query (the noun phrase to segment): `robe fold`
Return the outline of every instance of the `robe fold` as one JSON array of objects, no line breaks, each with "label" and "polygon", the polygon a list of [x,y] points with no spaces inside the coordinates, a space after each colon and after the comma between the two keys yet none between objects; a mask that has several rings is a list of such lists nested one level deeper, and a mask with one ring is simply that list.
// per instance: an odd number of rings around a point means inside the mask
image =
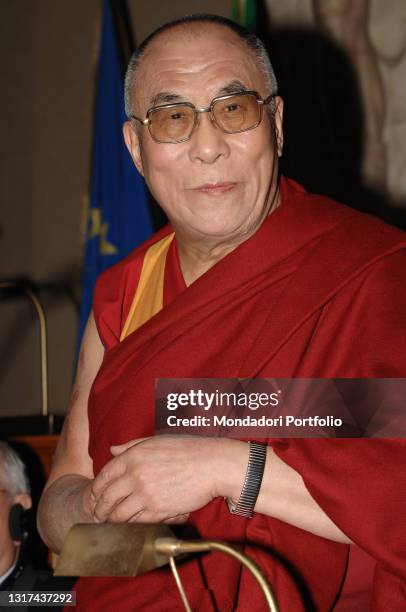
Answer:
[{"label": "robe fold", "polygon": [[[281,178],[281,205],[265,220],[257,232],[188,287],[184,284],[176,252],[176,240],[170,246],[166,262],[162,309],[120,342],[121,333],[130,311],[147,249],[172,231],[169,226],[102,275],[96,287],[94,309],[96,322],[106,353],[89,398],[89,451],[96,475],[111,458],[109,446],[154,434],[154,387],[156,378],[297,377],[404,377],[406,369],[406,294],[405,287],[406,241],[402,232],[321,196],[310,195],[294,182]],[[344,607],[336,609],[385,611],[406,609],[406,532],[403,518],[406,514],[405,440],[268,439],[277,455],[303,477],[306,487],[325,513],[373,560],[374,574],[369,608]],[[271,517],[255,514],[252,520],[230,515],[223,499],[216,499],[190,516],[190,522],[203,538],[245,543],[247,552],[262,567],[274,587],[281,612],[332,611],[339,598],[346,574],[349,547],[314,535]],[[215,552],[183,563],[179,570],[194,610],[249,611],[266,610],[263,597],[251,576],[235,561]],[[76,584],[78,608],[91,612],[116,609],[161,612],[183,609],[173,578],[166,568],[131,579],[82,579]]]}]

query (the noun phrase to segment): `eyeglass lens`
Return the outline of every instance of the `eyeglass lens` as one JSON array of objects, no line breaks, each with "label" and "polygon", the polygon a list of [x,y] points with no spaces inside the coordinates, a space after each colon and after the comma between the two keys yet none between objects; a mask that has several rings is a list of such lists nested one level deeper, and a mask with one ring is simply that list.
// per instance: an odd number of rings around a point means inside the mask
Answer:
[{"label": "eyeglass lens", "polygon": [[[255,95],[251,94],[239,94],[215,101],[212,108],[214,120],[218,127],[227,133],[233,133],[245,131],[256,127],[260,120],[260,108]],[[196,111],[189,105],[180,103],[174,106],[158,109],[151,112],[149,126],[152,137],[159,142],[172,143],[187,140],[192,134],[196,121]]]}]

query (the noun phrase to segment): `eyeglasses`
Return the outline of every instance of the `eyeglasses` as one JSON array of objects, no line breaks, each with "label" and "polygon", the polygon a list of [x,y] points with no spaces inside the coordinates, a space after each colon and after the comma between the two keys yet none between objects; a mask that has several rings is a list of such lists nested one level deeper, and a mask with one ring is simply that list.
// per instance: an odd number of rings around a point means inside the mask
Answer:
[{"label": "eyeglasses", "polygon": [[130,114],[131,119],[135,120],[148,127],[152,139],[158,143],[180,143],[189,140],[198,122],[198,115],[202,113],[208,113],[212,122],[225,133],[230,134],[248,131],[257,127],[262,119],[262,109],[264,105],[269,104],[274,97],[274,93],[263,100],[256,91],[244,91],[213,98],[208,108],[196,108],[191,102],[181,102],[153,107],[148,110],[145,120]]}]

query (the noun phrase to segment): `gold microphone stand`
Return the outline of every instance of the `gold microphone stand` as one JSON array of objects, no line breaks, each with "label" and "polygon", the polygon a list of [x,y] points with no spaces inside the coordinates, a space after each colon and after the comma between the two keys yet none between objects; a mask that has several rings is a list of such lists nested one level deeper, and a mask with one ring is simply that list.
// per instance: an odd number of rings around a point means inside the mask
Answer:
[{"label": "gold microphone stand", "polygon": [[257,582],[263,593],[268,606],[271,612],[278,612],[278,606],[272,590],[265,576],[258,566],[246,555],[237,551],[235,548],[223,542],[215,541],[191,541],[181,540],[174,538],[158,538],[155,542],[155,548],[158,553],[168,556],[171,569],[185,608],[186,612],[192,612],[174,560],[175,555],[217,550],[235,558],[251,572]]},{"label": "gold microphone stand", "polygon": [[184,540],[176,538],[170,528],[165,524],[102,523],[100,524],[79,524],[72,527],[65,540],[55,571],[55,575],[68,576],[135,576],[169,564],[186,612],[193,612],[190,605],[175,562],[176,556],[217,550],[235,558],[251,572],[263,592],[268,608],[271,612],[278,612],[278,605],[270,585],[260,568],[246,555],[224,542],[196,540]]}]

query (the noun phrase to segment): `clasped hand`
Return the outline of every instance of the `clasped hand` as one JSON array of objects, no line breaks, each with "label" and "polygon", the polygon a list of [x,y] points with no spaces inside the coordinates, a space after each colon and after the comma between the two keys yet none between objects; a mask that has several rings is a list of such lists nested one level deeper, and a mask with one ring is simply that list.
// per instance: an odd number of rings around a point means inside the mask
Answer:
[{"label": "clasped hand", "polygon": [[133,440],[123,445],[110,447],[113,457],[102,469],[92,483],[90,496],[94,520],[98,522],[142,522],[146,523],[163,522],[186,522],[189,513],[203,507],[218,495],[215,476],[218,468],[215,464],[215,458],[218,453],[219,439],[171,435]]}]

